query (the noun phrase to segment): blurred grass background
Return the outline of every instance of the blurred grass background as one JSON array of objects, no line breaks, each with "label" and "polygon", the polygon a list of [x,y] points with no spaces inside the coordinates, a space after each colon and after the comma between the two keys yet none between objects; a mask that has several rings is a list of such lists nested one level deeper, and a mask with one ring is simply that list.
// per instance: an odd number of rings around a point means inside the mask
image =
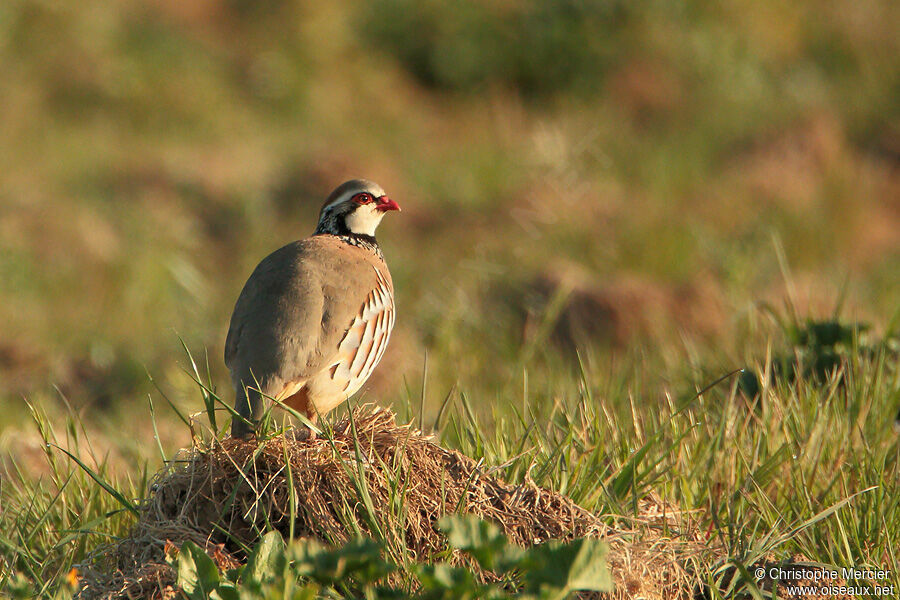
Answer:
[{"label": "blurred grass background", "polygon": [[[530,387],[552,403],[559,377],[577,378],[576,349],[606,397],[619,398],[639,364],[646,388],[629,392],[653,400],[672,377],[704,369],[727,370],[764,359],[773,329],[759,305],[793,306],[800,315],[867,321],[883,333],[898,315],[900,257],[900,5],[890,0],[843,2],[751,0],[722,2],[506,1],[383,0],[370,3],[230,0],[67,2],[11,0],[0,5],[0,394],[0,447],[40,472],[40,437],[22,431],[28,415],[23,398],[61,408],[63,396],[94,430],[93,444],[124,465],[153,453],[146,394],[156,394],[146,373],[182,408],[200,411],[177,336],[207,361],[224,397],[232,397],[221,356],[230,310],[251,268],[269,251],[312,232],[323,197],[342,180],[359,175],[379,181],[405,210],[384,222],[378,234],[393,273],[400,312],[392,343],[365,396],[387,405],[422,394],[429,417],[456,382],[487,413],[494,402],[519,402],[525,369]],[[160,416],[160,434],[167,449],[188,444],[188,433],[170,416]],[[427,351],[427,390],[421,389]]]}]

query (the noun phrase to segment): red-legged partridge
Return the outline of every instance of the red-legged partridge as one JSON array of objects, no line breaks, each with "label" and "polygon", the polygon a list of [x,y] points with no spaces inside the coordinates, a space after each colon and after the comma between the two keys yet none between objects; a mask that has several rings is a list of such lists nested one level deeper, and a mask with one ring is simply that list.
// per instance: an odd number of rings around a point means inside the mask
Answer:
[{"label": "red-legged partridge", "polygon": [[247,280],[236,303],[226,340],[225,358],[235,390],[235,409],[243,419],[234,417],[231,435],[238,437],[249,435],[264,411],[264,396],[271,397],[315,421],[318,415],[327,413],[356,392],[371,374],[384,353],[395,319],[393,286],[391,276],[375,237],[375,231],[386,212],[401,209],[376,183],[360,179],[345,182],[331,193],[321,210],[314,236],[286,245],[263,259]]}]

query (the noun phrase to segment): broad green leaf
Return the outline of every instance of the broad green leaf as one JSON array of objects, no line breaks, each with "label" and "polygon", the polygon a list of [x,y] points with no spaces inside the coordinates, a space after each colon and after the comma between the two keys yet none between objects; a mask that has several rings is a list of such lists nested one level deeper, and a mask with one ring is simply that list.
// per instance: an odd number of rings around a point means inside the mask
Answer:
[{"label": "broad green leaf", "polygon": [[331,549],[311,540],[303,540],[292,543],[289,549],[289,554],[292,560],[292,570],[296,575],[308,577],[313,580],[326,585],[341,582],[350,577],[360,584],[372,583],[384,577],[395,570],[395,566],[384,561],[382,557],[383,547],[373,540],[366,538],[356,538],[339,548]]},{"label": "broad green leaf", "polygon": [[445,563],[439,563],[434,565],[420,564],[415,566],[414,570],[421,585],[421,597],[431,600],[444,599],[463,599],[481,597],[478,591],[479,585],[471,571],[465,569],[453,567]]},{"label": "broad green leaf", "polygon": [[279,531],[272,531],[265,534],[249,556],[246,568],[242,574],[242,581],[262,584],[273,581],[275,577],[283,576],[287,563],[285,552],[286,545]]},{"label": "broad green leaf", "polygon": [[606,559],[609,547],[599,539],[583,538],[567,544],[549,543],[531,548],[527,552],[531,568],[525,574],[528,590],[536,591],[547,586],[568,591],[611,591],[613,586]]},{"label": "broad green leaf", "polygon": [[450,546],[468,553],[484,568],[493,571],[499,570],[504,572],[515,566],[525,553],[521,548],[509,544],[499,527],[495,524],[471,515],[448,515],[438,521],[438,528],[446,534]]},{"label": "broad green leaf", "polygon": [[218,569],[213,561],[202,548],[190,541],[185,541],[179,553],[177,566],[178,584],[187,595],[192,598],[205,598],[218,587],[220,577]]},{"label": "broad green leaf", "polygon": [[209,593],[210,600],[240,600],[241,594],[233,583],[221,583],[216,589]]}]

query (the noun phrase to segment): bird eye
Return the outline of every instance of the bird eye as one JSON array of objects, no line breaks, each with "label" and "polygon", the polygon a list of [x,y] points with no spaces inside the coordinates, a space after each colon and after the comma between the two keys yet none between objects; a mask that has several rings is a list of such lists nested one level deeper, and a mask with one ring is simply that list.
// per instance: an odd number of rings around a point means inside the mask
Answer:
[{"label": "bird eye", "polygon": [[371,195],[367,193],[360,193],[355,196],[355,201],[359,204],[366,204],[371,203],[373,199]]}]

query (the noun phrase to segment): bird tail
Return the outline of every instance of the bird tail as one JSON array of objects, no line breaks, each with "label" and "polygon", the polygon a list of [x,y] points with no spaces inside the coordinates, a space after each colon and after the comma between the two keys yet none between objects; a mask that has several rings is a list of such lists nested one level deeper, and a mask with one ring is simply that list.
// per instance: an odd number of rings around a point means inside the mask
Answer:
[{"label": "bird tail", "polygon": [[232,419],[231,435],[236,438],[243,437],[247,437],[255,431],[255,425],[261,416],[262,408],[262,401],[260,392],[252,387],[245,387],[242,383],[238,383],[235,387],[235,402],[234,406],[237,413]]}]

